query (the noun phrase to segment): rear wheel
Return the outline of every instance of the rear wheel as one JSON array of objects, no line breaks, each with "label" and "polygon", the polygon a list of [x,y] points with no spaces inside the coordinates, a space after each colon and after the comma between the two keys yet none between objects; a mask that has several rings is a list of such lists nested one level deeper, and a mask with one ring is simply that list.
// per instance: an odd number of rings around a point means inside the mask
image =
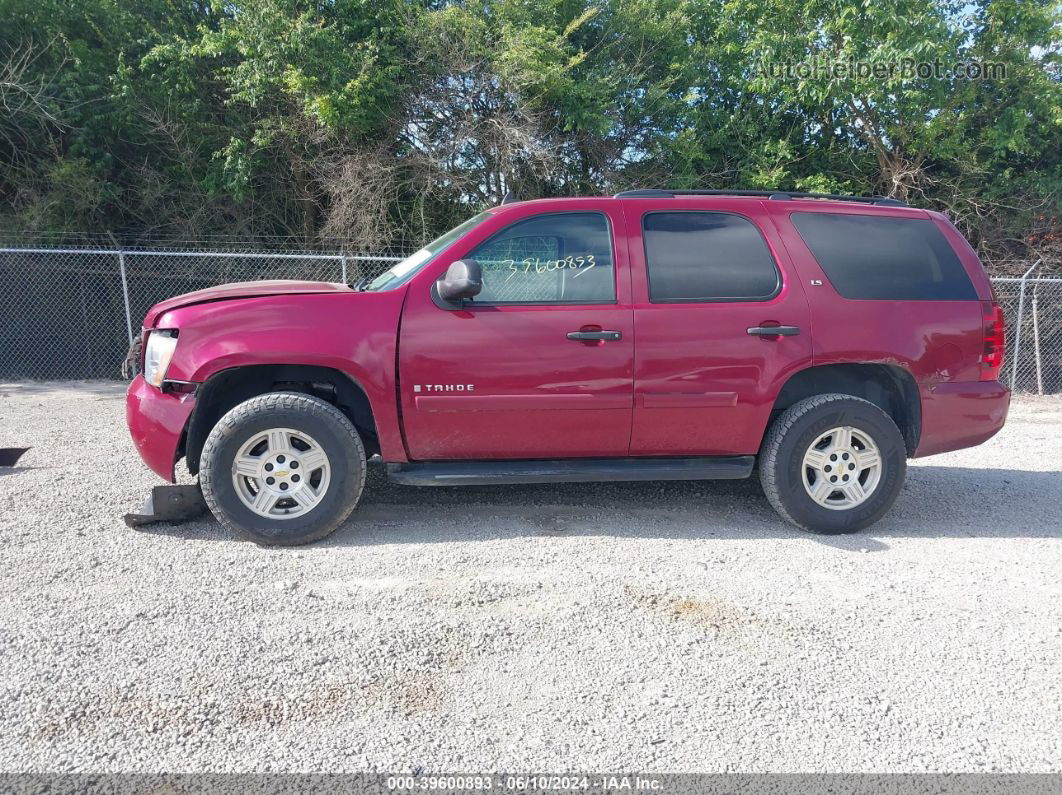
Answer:
[{"label": "rear wheel", "polygon": [[261,395],[241,403],[223,416],[205,441],[201,459],[200,479],[205,500],[222,525],[261,544],[292,545],[308,543],[329,535],[349,516],[360,497],[365,479],[365,451],[357,432],[346,416],[327,402],[305,394],[280,392]]},{"label": "rear wheel", "polygon": [[892,419],[878,407],[863,399],[841,394],[826,394],[800,401],[781,414],[771,427],[764,442],[760,460],[760,479],[769,501],[779,514],[789,522],[812,532],[834,534],[858,531],[878,521],[892,506],[902,487],[906,471],[906,450],[902,436]]}]

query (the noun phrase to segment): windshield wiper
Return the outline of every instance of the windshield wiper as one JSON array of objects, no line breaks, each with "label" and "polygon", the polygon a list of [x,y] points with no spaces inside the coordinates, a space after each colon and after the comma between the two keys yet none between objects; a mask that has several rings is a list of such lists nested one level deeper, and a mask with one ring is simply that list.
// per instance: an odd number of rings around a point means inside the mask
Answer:
[{"label": "windshield wiper", "polygon": [[369,276],[362,276],[355,282],[353,286],[353,290],[358,291],[364,291],[369,281]]}]

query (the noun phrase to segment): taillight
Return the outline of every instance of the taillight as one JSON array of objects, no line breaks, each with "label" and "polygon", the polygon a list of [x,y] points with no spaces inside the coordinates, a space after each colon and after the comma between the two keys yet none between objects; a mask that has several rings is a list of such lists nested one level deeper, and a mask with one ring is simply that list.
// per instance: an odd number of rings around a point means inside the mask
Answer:
[{"label": "taillight", "polygon": [[985,381],[997,380],[1003,365],[1005,342],[1005,325],[1003,312],[998,303],[994,302],[990,305],[985,304],[984,323],[983,351],[981,359],[982,364],[980,380]]}]

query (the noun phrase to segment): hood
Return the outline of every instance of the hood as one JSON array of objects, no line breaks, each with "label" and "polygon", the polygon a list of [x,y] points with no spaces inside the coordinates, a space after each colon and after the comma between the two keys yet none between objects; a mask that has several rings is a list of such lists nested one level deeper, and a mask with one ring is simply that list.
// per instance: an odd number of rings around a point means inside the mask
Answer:
[{"label": "hood", "polygon": [[351,292],[351,288],[346,284],[338,283],[292,280],[264,280],[221,285],[179,295],[158,303],[149,310],[144,321],[144,326],[148,328],[153,327],[157,318],[166,312],[178,308],[201,303],[275,295],[302,294],[313,294],[337,292]]}]

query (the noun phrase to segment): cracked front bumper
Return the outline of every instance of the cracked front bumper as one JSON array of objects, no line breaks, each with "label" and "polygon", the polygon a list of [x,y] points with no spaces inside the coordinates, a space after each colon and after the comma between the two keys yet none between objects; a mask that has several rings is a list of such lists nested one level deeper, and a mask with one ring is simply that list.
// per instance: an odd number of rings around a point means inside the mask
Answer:
[{"label": "cracked front bumper", "polygon": [[180,451],[182,438],[190,416],[195,406],[195,395],[190,393],[165,393],[147,384],[139,374],[131,383],[127,393],[126,406],[127,423],[134,443],[141,457],[150,469],[169,482],[174,482],[174,467]]}]

